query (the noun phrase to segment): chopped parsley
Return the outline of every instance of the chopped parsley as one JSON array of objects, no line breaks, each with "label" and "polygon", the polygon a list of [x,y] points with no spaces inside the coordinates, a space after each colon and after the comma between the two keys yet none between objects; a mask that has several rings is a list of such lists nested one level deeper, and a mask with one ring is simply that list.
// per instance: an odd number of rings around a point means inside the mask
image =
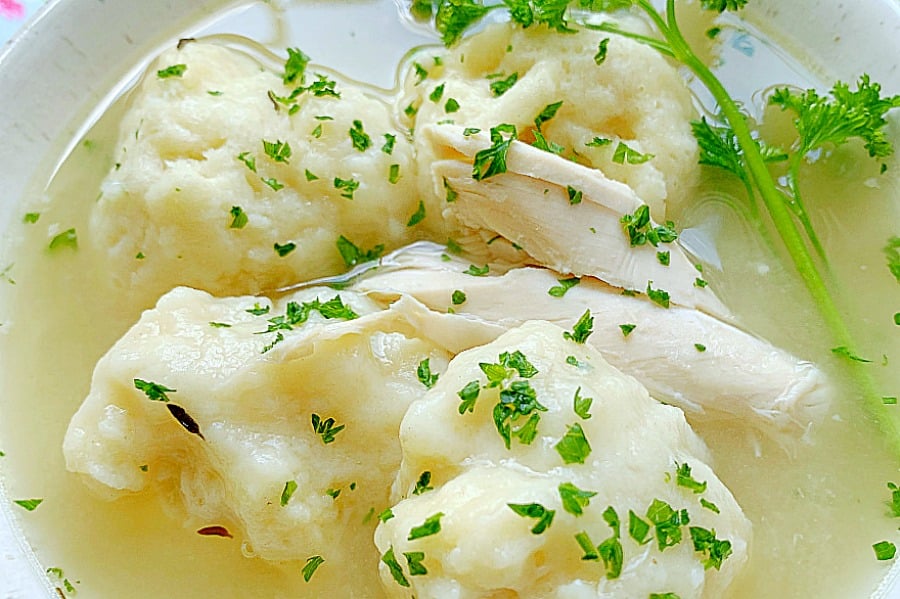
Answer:
[{"label": "chopped parsley", "polygon": [[406,226],[409,227],[415,226],[424,220],[426,213],[425,205],[423,200],[419,200],[419,203],[416,211],[412,214],[407,222]]},{"label": "chopped parsley", "polygon": [[429,98],[432,102],[436,103],[440,101],[443,95],[445,88],[445,84],[443,83],[434,88],[432,92],[430,93]]},{"label": "chopped parsley", "polygon": [[517,139],[517,131],[515,126],[510,124],[502,124],[490,129],[491,146],[476,153],[474,159],[472,176],[477,182],[508,171],[506,161],[508,152],[513,140]]},{"label": "chopped parsley", "polygon": [[432,486],[430,486],[432,474],[431,471],[423,471],[417,480],[414,488],[412,492],[415,495],[420,495],[428,491],[434,490]]},{"label": "chopped parsley", "polygon": [[[565,147],[552,141],[547,140],[546,138],[540,130],[533,130],[533,132],[535,139],[532,146],[541,150],[549,152],[558,155],[562,154],[565,149]],[[544,194],[548,193],[549,189],[545,189]],[[580,202],[580,197],[579,197],[576,203]]]},{"label": "chopped parsley", "polygon": [[652,154],[643,154],[625,144],[626,143],[620,141],[615,148],[612,159],[613,163],[622,164],[637,165],[645,163],[655,156]]},{"label": "chopped parsley", "polygon": [[51,240],[48,246],[50,250],[54,250],[58,248],[68,247],[72,249],[77,249],[78,245],[76,229],[74,228],[70,228],[54,236]]},{"label": "chopped parsley", "polygon": [[337,248],[344,262],[347,267],[352,267],[358,264],[369,262],[378,259],[382,254],[385,247],[384,244],[379,244],[368,250],[364,250],[342,235],[336,241]]},{"label": "chopped parsley", "polygon": [[[413,66],[415,73],[417,79],[415,85],[421,84],[428,76],[428,72],[421,64],[417,62],[413,62]],[[423,4],[425,4],[428,8],[430,13],[431,5],[429,1]],[[413,10],[416,6],[417,2],[413,2]]]},{"label": "chopped parsley", "polygon": [[580,190],[578,190],[571,186],[567,186],[567,193],[570,205],[577,205],[581,203],[583,198],[583,192]]},{"label": "chopped parsley", "polygon": [[562,100],[557,102],[546,105],[534,119],[534,123],[539,132],[542,128],[543,124],[555,117],[558,111],[563,104]]},{"label": "chopped parsley", "polygon": [[391,184],[395,184],[399,181],[400,177],[400,164],[390,164],[389,170],[388,179]]},{"label": "chopped parsley", "polygon": [[882,561],[890,560],[895,557],[897,549],[895,544],[889,541],[883,541],[876,543],[872,546],[877,560]]},{"label": "chopped parsley", "polygon": [[692,469],[688,463],[680,464],[676,463],[676,485],[690,490],[696,494],[700,494],[706,491],[707,487],[707,483],[698,481],[692,476]]},{"label": "chopped parsley", "polygon": [[377,515],[380,522],[386,522],[394,517],[394,515],[391,508],[387,508]]},{"label": "chopped parsley", "polygon": [[598,66],[603,64],[606,59],[608,51],[608,45],[610,41],[610,38],[603,38],[599,43],[598,48],[598,52],[595,54],[594,59],[595,62]]},{"label": "chopped parsley", "polygon": [[[459,111],[460,105],[458,101],[454,98],[449,98],[446,102],[444,106],[444,112],[450,114]],[[446,122],[447,124],[451,124],[454,122],[451,120],[446,120],[448,121],[443,121],[439,124]]]},{"label": "chopped parsley", "polygon": [[32,224],[37,223],[40,217],[40,213],[36,212],[28,212],[23,217],[23,222],[27,224]]},{"label": "chopped parsley", "polygon": [[624,337],[627,337],[636,329],[637,325],[635,324],[621,324],[618,325],[622,332]]},{"label": "chopped parsley", "polygon": [[145,394],[151,401],[160,401],[164,403],[170,402],[167,393],[175,393],[176,390],[154,382],[150,382],[136,378],[133,381],[134,387]]},{"label": "chopped parsley", "polygon": [[701,353],[706,352],[707,348],[706,346],[700,343],[695,343],[694,346],[697,351]]},{"label": "chopped parsley", "polygon": [[280,498],[280,504],[283,508],[286,506],[296,491],[298,487],[298,483],[294,480],[290,480],[285,482]]},{"label": "chopped parsley", "polygon": [[532,527],[531,532],[536,535],[541,534],[547,530],[552,523],[555,514],[555,510],[551,510],[538,503],[522,504],[516,504],[510,503],[506,505],[516,514],[524,518],[537,519],[537,523]]},{"label": "chopped parsley", "polygon": [[439,374],[431,372],[430,365],[430,358],[424,358],[419,364],[417,368],[417,378],[425,387],[429,389],[433,387],[439,378]]},{"label": "chopped parsley", "polygon": [[237,155],[236,159],[240,161],[252,172],[256,173],[257,171],[255,160],[255,158],[250,152],[246,151]]},{"label": "chopped parsley", "polygon": [[680,596],[673,592],[666,592],[664,593],[652,593],[649,595],[649,599],[681,599]]},{"label": "chopped parsley", "polygon": [[[501,390],[498,402],[493,409],[493,418],[495,426],[507,449],[510,449],[512,436],[516,437],[522,444],[529,445],[537,435],[537,426],[540,420],[540,415],[536,412],[548,410],[537,399],[536,392],[528,381],[516,380]],[[529,419],[522,425],[517,428],[513,428],[513,423],[525,415]]]},{"label": "chopped parsley", "polygon": [[381,151],[386,154],[390,155],[392,154],[397,140],[396,135],[387,133],[384,134],[385,142],[381,148]]},{"label": "chopped parsley", "polygon": [[491,94],[495,97],[499,97],[503,95],[513,87],[518,80],[519,75],[518,72],[514,72],[509,76],[505,78],[498,78],[490,83],[490,88]]},{"label": "chopped parsley", "polygon": [[176,64],[157,71],[158,78],[163,79],[174,77],[182,77],[185,72],[186,72],[187,68],[187,64]]},{"label": "chopped parsley", "polygon": [[700,498],[700,503],[702,507],[711,511],[717,514],[720,514],[720,510],[717,505],[703,498]]},{"label": "chopped parsley", "polygon": [[589,412],[593,402],[593,398],[589,397],[581,396],[581,386],[576,389],[573,401],[573,408],[576,414],[581,418],[585,420],[590,419],[592,415]]},{"label": "chopped parsley", "polygon": [[306,68],[311,58],[297,48],[287,48],[288,57],[284,66],[284,72],[282,78],[284,84],[287,85],[297,82],[302,83]]},{"label": "chopped parsley", "polygon": [[717,539],[715,530],[710,530],[700,527],[692,526],[689,530],[695,551],[704,554],[705,558],[702,562],[705,569],[715,568],[716,570],[720,569],[722,564],[732,553],[732,545],[730,541]]},{"label": "chopped parsley", "polygon": [[284,244],[280,244],[276,241],[273,245],[274,251],[281,257],[285,257],[296,249],[296,244],[292,242],[288,242]]},{"label": "chopped parsley", "polygon": [[666,309],[670,308],[670,296],[667,291],[660,289],[652,289],[652,281],[648,281],[646,292],[649,298],[655,303]]},{"label": "chopped parsley", "polygon": [[472,264],[463,272],[466,274],[473,276],[486,276],[489,272],[489,265],[486,264],[482,267],[478,267]]},{"label": "chopped parsley", "polygon": [[271,307],[267,305],[262,307],[257,301],[253,307],[245,310],[245,312],[249,313],[255,316],[260,316],[269,313]]},{"label": "chopped parsley", "polygon": [[360,120],[353,120],[352,126],[349,130],[349,135],[351,139],[352,145],[358,151],[362,152],[369,148],[372,144],[372,141],[369,135],[364,131],[363,124]]},{"label": "chopped parsley", "polygon": [[667,251],[658,251],[656,255],[657,255],[657,259],[660,264],[664,266],[670,266],[670,260],[671,256],[670,251],[666,250]]},{"label": "chopped parsley", "polygon": [[323,420],[318,414],[314,413],[310,415],[312,428],[315,434],[321,437],[323,444],[329,444],[335,441],[336,435],[345,429],[345,425],[335,426],[335,418],[328,418]]},{"label": "chopped parsley", "polygon": [[409,581],[404,575],[402,567],[396,559],[392,545],[383,556],[382,554],[381,560],[388,568],[395,582],[402,587],[409,587],[410,585]]},{"label": "chopped parsley", "polygon": [[589,309],[587,309],[574,326],[572,332],[567,331],[563,333],[563,337],[568,340],[571,340],[579,344],[584,344],[587,339],[593,332],[593,318]]},{"label": "chopped parsley", "polygon": [[851,351],[848,347],[844,346],[840,346],[831,349],[832,353],[840,357],[853,361],[863,363],[870,363],[873,361],[861,357]]},{"label": "chopped parsley", "polygon": [[458,192],[451,187],[449,182],[445,176],[443,179],[443,185],[446,192],[445,200],[449,203],[455,202],[458,198]]},{"label": "chopped parsley", "polygon": [[427,568],[421,563],[424,560],[425,556],[424,552],[418,551],[420,552],[404,552],[403,554],[407,561],[410,575],[413,576],[426,575],[428,572]]},{"label": "chopped parsley", "polygon": [[247,215],[240,206],[232,206],[229,212],[232,218],[229,228],[234,229],[243,229],[248,223],[249,219]]},{"label": "chopped parsley", "polygon": [[305,169],[305,177],[308,182],[314,181],[319,179],[320,178],[308,169]]},{"label": "chopped parsley", "polygon": [[44,500],[41,498],[36,498],[32,499],[15,500],[12,502],[30,512],[35,510]]},{"label": "chopped parsley", "polygon": [[481,129],[477,128],[465,128],[463,132],[464,137],[467,137],[480,133]]},{"label": "chopped parsley", "polygon": [[284,185],[274,178],[267,178],[261,177],[261,181],[269,187],[276,192],[284,188]]},{"label": "chopped parsley", "polygon": [[468,383],[459,391],[457,393],[461,400],[458,410],[461,415],[467,412],[473,412],[475,404],[480,392],[480,386],[478,380],[473,380]]},{"label": "chopped parsley", "polygon": [[557,280],[559,285],[551,287],[548,291],[548,294],[553,297],[561,298],[566,294],[568,290],[580,283],[580,277],[570,277],[572,278],[560,279]]},{"label": "chopped parsley", "polygon": [[592,451],[589,443],[580,424],[576,423],[569,427],[566,433],[554,447],[566,464],[578,463],[583,464]]},{"label": "chopped parsley", "polygon": [[428,517],[421,525],[411,528],[407,538],[410,541],[429,536],[433,536],[441,531],[441,525],[440,520],[445,515],[441,512],[438,512]]},{"label": "chopped parsley", "polygon": [[596,136],[590,141],[585,143],[585,147],[602,147],[607,146],[612,144],[612,139],[606,138]]},{"label": "chopped parsley", "polygon": [[651,526],[633,511],[629,509],[629,526],[628,524],[629,535],[634,541],[640,545],[644,545],[650,541],[649,535]]},{"label": "chopped parsley", "polygon": [[694,282],[694,286],[700,288],[704,288],[708,287],[708,282],[701,278],[697,277]]},{"label": "chopped parsley", "polygon": [[673,221],[667,221],[665,225],[652,226],[649,208],[646,204],[642,204],[633,214],[622,215],[620,221],[629,238],[631,247],[641,246],[648,243],[655,247],[662,243],[670,243],[676,240],[678,236]]},{"label": "chopped parsley", "polygon": [[583,490],[569,482],[559,484],[558,489],[563,507],[565,511],[576,516],[582,516],[584,508],[588,507],[591,498],[597,494],[596,492]]},{"label": "chopped parsley", "polygon": [[894,236],[889,239],[887,244],[883,250],[887,258],[887,264],[890,272],[894,276],[898,283],[900,283],[900,237]]},{"label": "chopped parsley", "polygon": [[325,560],[319,555],[308,557],[301,572],[305,582],[309,582],[313,575]]},{"label": "chopped parsley", "polygon": [[467,298],[466,294],[461,290],[456,290],[452,293],[451,300],[452,304],[456,306],[456,305],[460,305],[466,302]]},{"label": "chopped parsley", "polygon": [[[78,591],[74,586],[65,576],[64,572],[61,568],[51,567],[46,569],[47,575],[53,578],[57,582],[61,584],[67,593],[74,594]],[[76,581],[76,583],[80,583],[80,581]]]},{"label": "chopped parsley", "polygon": [[233,325],[227,323],[214,321],[209,321],[209,325],[214,328],[231,328]]},{"label": "chopped parsley", "polygon": [[335,177],[333,183],[334,188],[341,191],[341,197],[353,200],[354,192],[360,187],[360,183],[353,179],[342,179],[338,177]]},{"label": "chopped parsley", "polygon": [[263,139],[262,141],[264,153],[268,156],[275,162],[279,162],[287,165],[292,154],[292,150],[288,142],[283,142],[279,140],[272,142]]},{"label": "chopped parsley", "polygon": [[608,579],[615,579],[619,577],[624,563],[624,551],[620,539],[620,522],[617,514],[612,506],[609,506],[603,514],[603,518],[613,530],[612,536],[607,539],[596,548],[603,562],[606,569],[606,575]]},{"label": "chopped parsley", "polygon": [[587,532],[582,531],[574,535],[576,540],[583,552],[581,559],[583,561],[595,561],[599,560],[599,556],[594,545]]},{"label": "chopped parsley", "polygon": [[682,539],[682,525],[688,524],[689,520],[686,510],[676,511],[667,503],[655,498],[647,510],[646,517],[654,526],[658,547],[661,552],[670,547],[677,545]]}]

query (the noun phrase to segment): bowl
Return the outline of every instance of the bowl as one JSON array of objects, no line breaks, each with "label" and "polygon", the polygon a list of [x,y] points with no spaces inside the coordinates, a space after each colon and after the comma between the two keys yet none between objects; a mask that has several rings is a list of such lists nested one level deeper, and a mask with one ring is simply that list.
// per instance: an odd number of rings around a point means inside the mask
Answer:
[{"label": "bowl", "polygon": [[[99,110],[131,85],[152,56],[179,38],[212,33],[241,33],[276,48],[300,44],[305,50],[350,76],[387,89],[394,84],[395,65],[413,46],[432,41],[422,30],[401,21],[391,0],[330,3],[309,1],[270,3],[222,0],[85,2],[80,0],[51,0],[0,53],[0,178],[4,183],[4,194],[0,200],[0,231],[10,231],[26,198],[40,197],[47,174],[58,169],[60,158],[73,150],[73,143],[99,115]],[[854,80],[862,70],[883,84],[885,93],[900,94],[900,0],[870,0],[859,3],[865,10],[831,0],[784,3],[776,0],[752,1],[746,12],[747,22],[765,32],[768,37],[804,61],[804,68],[823,80]],[[10,507],[11,499],[0,483],[0,597],[53,597],[54,586],[23,537],[19,517]],[[888,573],[874,597],[900,597],[900,563]],[[733,72],[725,83],[750,103],[755,88],[741,89],[745,81],[756,79]],[[17,234],[6,233],[0,257],[19,241]],[[771,80],[805,82],[788,69],[781,78],[770,73]],[[6,386],[7,375],[0,362],[0,389]],[[757,63],[751,68],[765,70],[766,65]],[[360,28],[359,23],[378,24]]]}]

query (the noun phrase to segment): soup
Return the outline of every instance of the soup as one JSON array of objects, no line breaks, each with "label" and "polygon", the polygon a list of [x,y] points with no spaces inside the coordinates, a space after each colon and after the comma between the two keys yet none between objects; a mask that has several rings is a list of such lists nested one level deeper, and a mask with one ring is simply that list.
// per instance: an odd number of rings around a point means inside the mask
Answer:
[{"label": "soup", "polygon": [[[3,271],[4,306],[2,352],[5,372],[2,429],[4,473],[11,498],[43,497],[44,503],[20,519],[44,566],[61,569],[79,591],[99,596],[134,596],[190,593],[213,596],[246,596],[249,592],[277,596],[304,595],[330,584],[347,584],[324,567],[309,586],[300,574],[303,562],[271,562],[243,557],[237,541],[198,535],[164,512],[152,493],[102,503],[76,477],[66,472],[60,448],[70,418],[90,389],[90,375],[97,361],[152,303],[127,303],[109,284],[101,256],[84,243],[47,251],[48,241],[67,230],[88,231],[87,219],[101,182],[113,165],[118,125],[126,105],[117,101],[78,143],[47,186],[46,198],[27,200],[21,214],[41,214],[11,226],[22,238]],[[872,555],[871,544],[891,537],[893,526],[885,514],[886,484],[895,473],[891,451],[860,403],[844,363],[831,354],[829,341],[799,283],[747,223],[737,199],[741,188],[713,171],[706,172],[693,200],[670,205],[668,215],[686,229],[695,229],[714,239],[722,269],[704,274],[743,327],[794,353],[816,362],[840,383],[843,391],[831,414],[789,449],[734,422],[699,423],[694,427],[713,452],[715,471],[733,493],[755,527],[750,563],[729,591],[732,596],[784,595],[850,596],[873,589],[884,568]],[[848,300],[847,313],[866,315],[850,320],[857,337],[866,341],[855,351],[874,360],[869,367],[886,390],[900,384],[891,362],[897,351],[896,329],[887,326],[895,309],[883,301],[897,292],[881,251],[898,221],[897,177],[879,176],[878,165],[864,160],[864,149],[850,144],[827,158],[828,169],[811,166],[806,182],[806,197],[824,198],[815,209],[834,273],[845,289],[867,289]],[[762,129],[778,140],[785,118],[773,109],[760,110]],[[380,588],[354,586],[351,582],[343,591],[349,596],[380,596]],[[837,202],[850,195],[857,204]],[[855,232],[867,231],[864,244]],[[106,542],[93,542],[102,533]]]}]

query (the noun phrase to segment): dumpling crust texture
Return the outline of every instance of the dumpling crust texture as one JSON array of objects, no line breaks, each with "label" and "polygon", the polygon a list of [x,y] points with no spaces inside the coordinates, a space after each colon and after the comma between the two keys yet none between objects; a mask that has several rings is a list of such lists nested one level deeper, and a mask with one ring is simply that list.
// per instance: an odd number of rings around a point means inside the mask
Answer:
[{"label": "dumpling crust texture", "polygon": [[[389,104],[334,74],[309,66],[303,82],[283,83],[282,77],[241,51],[210,43],[195,42],[164,52],[149,69],[131,98],[122,120],[112,168],[102,185],[102,193],[91,215],[91,239],[96,251],[106,256],[114,282],[138,293],[148,307],[163,293],[180,284],[222,295],[253,293],[340,272],[346,268],[335,242],[342,235],[365,250],[383,244],[388,250],[413,240],[419,228],[405,226],[418,206],[413,146],[395,124]],[[289,99],[294,89],[312,87],[323,79],[334,83],[336,97],[319,86]],[[158,73],[178,64],[185,67],[180,75],[161,77]]]},{"label": "dumpling crust texture", "polygon": [[[372,542],[373,516],[390,505],[391,486],[400,464],[399,424],[409,404],[425,390],[415,371],[425,357],[436,371],[446,367],[448,354],[419,339],[404,319],[351,292],[341,292],[341,303],[359,317],[350,319],[336,317],[327,309],[311,311],[306,322],[265,334],[268,325],[298,306],[334,301],[335,291],[323,288],[305,290],[274,304],[251,296],[217,299],[204,292],[179,287],[164,296],[98,363],[89,395],[71,422],[63,444],[68,469],[110,497],[150,490],[160,494],[172,515],[194,530],[213,524],[224,525],[244,547],[245,553],[269,560],[301,560],[320,554],[326,561],[310,589],[315,594],[352,576],[362,596],[378,596],[377,555]],[[155,400],[133,384],[136,379],[166,387],[165,398]],[[167,407],[178,406],[199,428],[193,434]]]},{"label": "dumpling crust texture", "polygon": [[[375,538],[382,556],[381,579],[389,596],[431,598],[538,597],[647,597],[652,593],[676,593],[680,598],[720,597],[747,560],[752,527],[734,498],[710,467],[708,450],[687,424],[681,411],[653,400],[638,382],[609,366],[595,350],[564,338],[561,327],[534,320],[499,337],[495,342],[458,354],[435,386],[420,400],[412,404],[400,427],[403,461],[394,490],[392,517],[379,524]],[[523,415],[509,421],[512,433],[508,449],[496,423],[503,390],[515,389],[515,381],[527,382],[546,411],[540,411],[534,439],[527,445],[518,434],[531,417]],[[694,536],[704,537],[703,530],[728,543],[730,554],[718,567],[709,563],[706,549],[695,550]],[[538,371],[526,377],[513,366],[506,381],[491,389],[487,372],[500,363],[514,364],[517,351]],[[621,553],[621,573],[609,574],[597,545],[613,545],[617,536]],[[677,542],[659,524],[665,505],[676,515]],[[461,408],[465,387],[474,380],[480,389],[472,411]],[[650,526],[645,538],[631,533],[630,512]],[[578,510],[571,507],[572,488],[585,493]],[[590,408],[575,410],[575,397],[591,397]],[[422,525],[439,520],[439,531],[422,535]],[[580,435],[589,447],[573,451],[571,442]],[[589,540],[586,550],[577,539],[581,532]],[[695,480],[696,489],[677,481]]]}]

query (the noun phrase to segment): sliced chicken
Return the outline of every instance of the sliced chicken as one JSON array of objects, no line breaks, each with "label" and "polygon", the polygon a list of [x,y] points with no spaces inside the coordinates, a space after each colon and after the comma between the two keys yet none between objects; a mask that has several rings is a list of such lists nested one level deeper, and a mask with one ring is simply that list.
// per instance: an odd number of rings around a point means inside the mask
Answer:
[{"label": "sliced chicken", "polygon": [[[593,334],[587,339],[612,365],[642,382],[655,398],[683,408],[691,420],[738,419],[770,435],[799,436],[826,412],[832,390],[826,376],[815,366],[741,330],[697,310],[679,306],[664,309],[642,295],[631,296],[588,276],[561,297],[550,296],[549,289],[561,286],[557,273],[539,268],[515,268],[507,272],[476,276],[463,272],[470,268],[470,263],[431,251],[414,249],[396,253],[386,262],[394,266],[360,279],[353,287],[385,305],[407,294],[437,312],[455,312],[443,318],[468,318],[508,330],[530,320],[546,320],[571,329],[587,309],[593,315]],[[465,294],[465,301],[455,304],[451,296],[458,290]],[[626,335],[622,327],[636,326]]]},{"label": "sliced chicken", "polygon": [[[627,185],[606,178],[603,173],[518,141],[513,141],[507,152],[507,172],[477,181],[473,178],[473,160],[478,152],[492,146],[485,132],[466,136],[461,128],[452,126],[427,126],[421,133],[437,147],[436,155],[448,157],[432,164],[433,183],[437,191],[447,187],[455,193],[455,200],[444,204],[443,217],[456,220],[464,227],[496,233],[521,247],[536,263],[562,273],[593,276],[619,288],[643,291],[649,287],[669,293],[671,302],[725,318],[731,313],[707,286],[697,286],[698,272],[694,263],[677,242],[632,247],[621,221],[623,216],[632,214],[644,204]],[[666,265],[658,258],[658,252],[669,252]]]}]

